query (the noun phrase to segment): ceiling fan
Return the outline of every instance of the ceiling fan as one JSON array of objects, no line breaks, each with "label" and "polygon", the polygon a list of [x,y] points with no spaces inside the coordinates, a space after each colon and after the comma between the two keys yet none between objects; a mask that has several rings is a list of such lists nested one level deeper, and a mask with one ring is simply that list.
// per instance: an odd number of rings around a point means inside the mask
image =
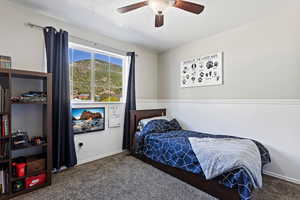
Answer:
[{"label": "ceiling fan", "polygon": [[133,10],[146,6],[148,6],[154,11],[155,15],[155,27],[159,27],[163,26],[164,22],[164,14],[163,14],[167,8],[172,7],[178,8],[195,14],[199,14],[204,11],[204,7],[205,6],[194,3],[186,1],[180,0],[149,0],[145,1],[129,5],[124,7],[118,8],[118,12],[121,13],[126,13]]}]

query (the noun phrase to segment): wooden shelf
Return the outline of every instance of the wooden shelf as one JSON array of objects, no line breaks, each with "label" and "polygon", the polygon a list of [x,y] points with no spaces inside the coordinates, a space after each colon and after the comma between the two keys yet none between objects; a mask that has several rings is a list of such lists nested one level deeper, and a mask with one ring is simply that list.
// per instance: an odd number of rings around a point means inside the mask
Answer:
[{"label": "wooden shelf", "polygon": [[46,79],[49,73],[40,72],[30,71],[14,69],[10,69],[0,68],[0,73],[3,73],[9,75],[10,73],[13,78],[17,78],[34,79]]},{"label": "wooden shelf", "polygon": [[4,159],[6,160],[0,160],[0,164],[4,164],[9,162],[11,160],[7,159]]},{"label": "wooden shelf", "polygon": [[24,189],[18,192],[14,193],[11,194],[13,195],[10,195],[10,199],[11,198],[18,196],[22,194],[27,194],[25,193],[31,192],[33,191],[44,187],[50,185],[50,184],[51,183],[47,182],[41,185],[35,186],[31,188],[27,189]]},{"label": "wooden shelf", "polygon": [[5,194],[0,194],[0,200],[5,199],[9,196],[8,195],[7,193]]},{"label": "wooden shelf", "polygon": [[12,149],[12,151],[15,151],[27,149],[39,147],[42,147],[47,146],[47,143],[43,143],[45,144],[34,145],[30,145],[18,148]]},{"label": "wooden shelf", "polygon": [[35,101],[37,102],[9,102],[12,104],[47,104],[47,102],[41,102]]},{"label": "wooden shelf", "polygon": [[40,170],[42,171],[38,171],[31,174],[25,175],[27,176],[19,177],[12,177],[10,181],[13,182],[15,181],[24,179],[28,177],[35,176],[40,175],[38,174],[46,173],[46,171],[44,170]]},{"label": "wooden shelf", "polygon": [[11,69],[4,68],[0,68],[0,73],[9,74],[11,70]]},{"label": "wooden shelf", "polygon": [[10,139],[9,138],[11,137],[9,136],[0,136],[0,140]]}]

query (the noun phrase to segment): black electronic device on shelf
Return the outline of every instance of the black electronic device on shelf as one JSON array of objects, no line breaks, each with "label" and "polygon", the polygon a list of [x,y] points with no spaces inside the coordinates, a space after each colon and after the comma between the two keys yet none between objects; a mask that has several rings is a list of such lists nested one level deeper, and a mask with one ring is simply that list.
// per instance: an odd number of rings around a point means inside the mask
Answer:
[{"label": "black electronic device on shelf", "polygon": [[17,149],[27,147],[29,144],[30,146],[29,139],[27,132],[18,130],[19,131],[17,131],[13,133],[12,134],[12,141],[13,149]]}]

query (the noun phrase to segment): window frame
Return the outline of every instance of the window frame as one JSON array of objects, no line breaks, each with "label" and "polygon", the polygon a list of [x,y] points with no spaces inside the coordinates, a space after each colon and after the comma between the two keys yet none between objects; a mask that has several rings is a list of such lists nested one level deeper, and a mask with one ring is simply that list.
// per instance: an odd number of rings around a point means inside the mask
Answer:
[{"label": "window frame", "polygon": [[[89,100],[81,100],[73,99],[73,77],[72,78],[71,75],[71,71],[73,68],[71,67],[71,63],[69,63],[70,77],[69,76],[70,86],[70,91],[71,103],[74,104],[116,104],[125,103],[126,99],[126,95],[125,97],[126,91],[127,80],[126,78],[127,76],[128,60],[127,56],[125,56],[95,48],[80,44],[72,42],[69,42],[69,49],[74,49],[91,53],[91,64],[90,68],[91,72],[91,99]],[[122,60],[122,97],[121,95],[120,101],[95,101],[96,82],[95,77],[95,54],[99,54],[110,57],[118,58]],[[109,76],[109,83],[110,81],[110,74]],[[109,67],[109,73],[111,72]],[[111,89],[111,86],[109,86],[109,89]],[[73,76],[73,72],[72,71],[72,76]]]}]

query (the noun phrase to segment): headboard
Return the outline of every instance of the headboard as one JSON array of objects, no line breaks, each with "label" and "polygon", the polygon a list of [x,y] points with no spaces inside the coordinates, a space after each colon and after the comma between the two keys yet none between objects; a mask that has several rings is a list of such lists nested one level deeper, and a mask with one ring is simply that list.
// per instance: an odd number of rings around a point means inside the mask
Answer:
[{"label": "headboard", "polygon": [[150,110],[130,110],[130,152],[133,153],[134,148],[134,137],[137,130],[138,122],[143,119],[154,117],[162,116],[166,116],[166,109],[152,109]]}]

